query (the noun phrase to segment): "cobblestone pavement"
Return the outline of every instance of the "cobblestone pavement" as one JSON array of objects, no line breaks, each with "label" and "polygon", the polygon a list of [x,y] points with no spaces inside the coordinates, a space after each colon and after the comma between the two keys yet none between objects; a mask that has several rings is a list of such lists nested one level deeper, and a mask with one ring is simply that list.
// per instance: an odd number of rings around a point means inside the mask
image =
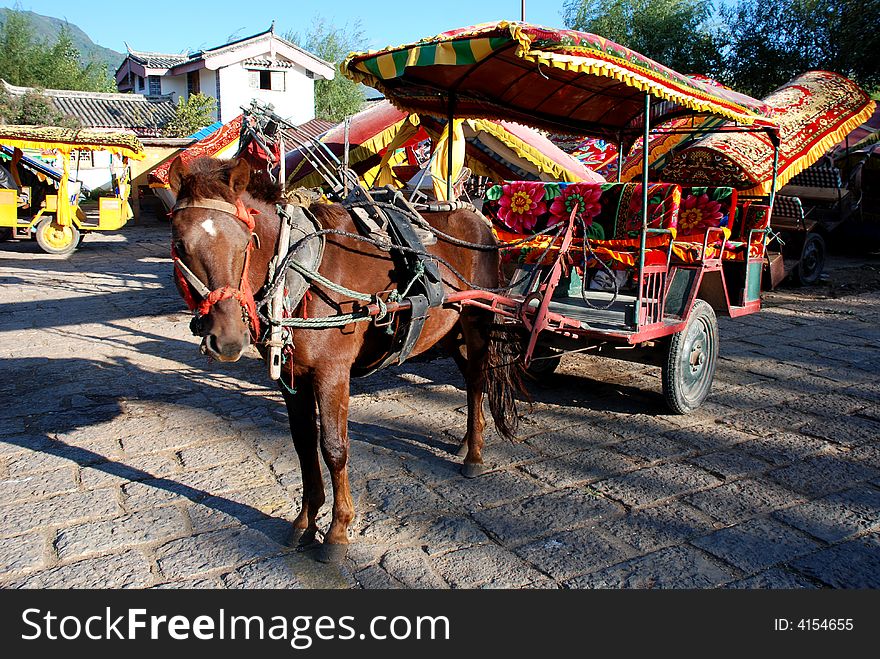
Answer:
[{"label": "cobblestone pavement", "polygon": [[[205,361],[188,331],[188,316],[171,283],[166,227],[156,220],[111,236],[90,236],[68,261],[42,254],[33,243],[5,243],[0,246],[0,575],[1,587],[616,587],[880,587],[880,332],[880,293],[869,291],[834,297],[791,289],[769,295],[764,312],[721,324],[721,357],[713,394],[699,412],[683,418],[664,413],[658,369],[571,355],[545,386],[532,386],[534,402],[523,421],[520,442],[507,442],[490,433],[486,455],[495,470],[473,481],[461,478],[453,452],[465,426],[463,383],[450,360],[438,356],[355,382],[351,410],[352,480],[357,512],[349,558],[337,568],[281,546],[302,488],[282,402],[255,357],[228,366]],[[837,259],[832,277],[874,272],[878,261]]]}]

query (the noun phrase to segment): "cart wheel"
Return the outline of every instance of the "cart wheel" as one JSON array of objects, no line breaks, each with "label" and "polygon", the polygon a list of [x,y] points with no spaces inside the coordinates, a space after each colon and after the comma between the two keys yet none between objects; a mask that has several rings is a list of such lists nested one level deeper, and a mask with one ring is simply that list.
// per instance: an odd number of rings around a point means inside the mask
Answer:
[{"label": "cart wheel", "polygon": [[817,283],[824,269],[826,254],[826,245],[822,236],[816,233],[809,233],[806,238],[798,265],[793,272],[793,278],[798,285],[807,286]]},{"label": "cart wheel", "polygon": [[80,231],[72,225],[62,227],[56,223],[52,217],[46,217],[39,222],[36,228],[36,240],[43,251],[50,254],[66,255],[72,253],[78,245],[80,240]]},{"label": "cart wheel", "polygon": [[718,351],[718,327],[715,312],[707,302],[699,299],[695,301],[686,327],[682,331],[672,336],[662,374],[664,398],[671,410],[678,414],[686,414],[696,409],[708,396],[715,373]]},{"label": "cart wheel", "polygon": [[530,376],[538,381],[546,378],[553,374],[558,367],[561,361],[561,355],[558,351],[548,347],[536,346],[533,358],[525,372]]},{"label": "cart wheel", "polygon": [[11,240],[13,236],[13,229],[9,227],[0,227],[0,242],[4,241]]}]

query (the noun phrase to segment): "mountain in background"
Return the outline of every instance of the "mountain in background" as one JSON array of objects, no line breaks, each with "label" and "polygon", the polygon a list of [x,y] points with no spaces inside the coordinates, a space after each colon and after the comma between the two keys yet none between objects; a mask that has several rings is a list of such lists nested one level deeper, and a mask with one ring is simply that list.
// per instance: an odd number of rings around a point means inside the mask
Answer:
[{"label": "mountain in background", "polygon": [[[62,19],[42,15],[29,11],[22,11],[29,19],[34,29],[34,36],[39,41],[46,41],[54,43],[60,29],[64,24],[68,27],[72,41],[80,53],[80,59],[85,64],[94,59],[106,63],[111,77],[124,59],[125,55],[111,49],[95,44],[86,33],[74,24]],[[6,17],[11,10],[7,8],[0,8],[0,24],[5,23]]]}]

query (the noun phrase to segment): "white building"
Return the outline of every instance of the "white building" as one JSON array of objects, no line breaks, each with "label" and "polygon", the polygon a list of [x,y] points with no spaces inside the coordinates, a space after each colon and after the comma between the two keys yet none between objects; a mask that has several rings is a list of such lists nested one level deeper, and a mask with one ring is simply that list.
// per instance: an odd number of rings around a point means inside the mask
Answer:
[{"label": "white building", "polygon": [[116,83],[120,92],[132,92],[148,96],[170,95],[176,101],[198,92],[217,100],[215,118],[225,123],[241,113],[241,107],[248,105],[253,99],[272,104],[277,114],[295,124],[301,124],[314,118],[314,79],[333,79],[335,72],[332,65],[275,34],[274,26],[267,31],[213,48],[189,54],[166,54],[128,50],[128,55],[116,72]]}]

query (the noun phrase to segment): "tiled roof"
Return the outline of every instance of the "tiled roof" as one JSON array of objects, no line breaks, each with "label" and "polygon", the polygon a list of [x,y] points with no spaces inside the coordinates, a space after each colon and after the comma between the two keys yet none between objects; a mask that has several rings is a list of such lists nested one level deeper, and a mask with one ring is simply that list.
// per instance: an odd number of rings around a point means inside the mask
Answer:
[{"label": "tiled roof", "polygon": [[169,54],[146,52],[141,52],[129,50],[129,55],[136,61],[148,68],[159,69],[166,69],[185,62],[191,57],[186,54]]},{"label": "tiled roof", "polygon": [[[80,91],[46,89],[40,92],[50,99],[57,110],[64,114],[78,119],[84,128],[129,129],[139,136],[157,135],[174,115],[175,105],[169,96],[161,96],[149,97],[137,94],[82,92]],[[22,96],[32,88],[14,86],[2,81],[10,96]]]}]

